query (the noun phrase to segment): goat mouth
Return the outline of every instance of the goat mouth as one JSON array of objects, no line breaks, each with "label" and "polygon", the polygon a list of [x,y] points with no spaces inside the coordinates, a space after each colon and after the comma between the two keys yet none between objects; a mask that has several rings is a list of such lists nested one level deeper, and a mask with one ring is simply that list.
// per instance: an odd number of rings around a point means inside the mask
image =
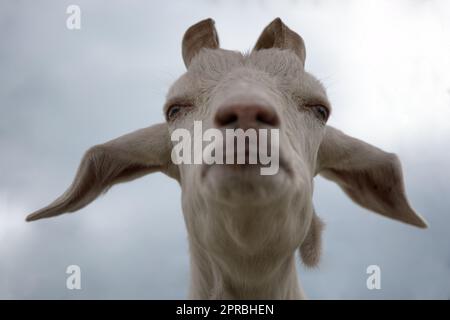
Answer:
[{"label": "goat mouth", "polygon": [[267,164],[262,164],[259,160],[255,163],[249,163],[248,158],[248,152],[246,152],[245,159],[246,161],[243,163],[239,163],[235,161],[231,163],[223,163],[203,164],[201,170],[201,176],[203,180],[212,168],[219,168],[221,167],[229,173],[234,173],[242,175],[251,176],[274,176],[280,174],[281,171],[286,174],[291,175],[292,171],[291,167],[284,157],[279,157],[277,162],[278,166],[273,172],[274,173],[264,174],[262,169],[268,169],[271,167],[271,163]]}]

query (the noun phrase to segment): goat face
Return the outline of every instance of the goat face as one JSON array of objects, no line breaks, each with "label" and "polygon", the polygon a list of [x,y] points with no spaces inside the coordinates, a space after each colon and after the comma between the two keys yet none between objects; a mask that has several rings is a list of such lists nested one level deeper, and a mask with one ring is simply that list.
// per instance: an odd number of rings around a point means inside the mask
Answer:
[{"label": "goat face", "polygon": [[[254,51],[247,55],[217,48],[207,44],[218,43],[212,20],[206,20],[190,28],[183,39],[184,56],[188,71],[172,86],[168,94],[165,110],[170,134],[183,127],[195,139],[201,139],[194,125],[195,120],[201,122],[203,132],[213,127],[223,133],[227,129],[255,129],[257,133],[262,129],[279,131],[279,142],[269,139],[271,150],[276,150],[277,166],[272,174],[262,175],[260,164],[179,164],[180,181],[183,191],[183,207],[190,233],[206,246],[218,243],[238,247],[253,254],[260,249],[272,246],[290,253],[301,244],[311,223],[313,215],[312,202],[313,180],[319,147],[325,132],[325,125],[330,111],[330,107],[324,88],[314,77],[304,71],[304,49],[302,39],[277,20],[267,27],[258,41]],[[262,48],[271,36],[274,40],[292,43],[289,48]],[[278,28],[284,28],[284,33],[270,33]],[[231,141],[218,141],[223,147]],[[224,147],[223,153],[225,159],[228,151]],[[302,48],[297,53],[294,48]]]}]

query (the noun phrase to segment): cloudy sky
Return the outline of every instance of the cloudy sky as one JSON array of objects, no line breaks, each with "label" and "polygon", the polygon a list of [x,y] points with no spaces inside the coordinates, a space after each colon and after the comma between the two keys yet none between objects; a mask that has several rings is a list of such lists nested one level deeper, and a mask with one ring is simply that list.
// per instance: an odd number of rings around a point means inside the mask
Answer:
[{"label": "cloudy sky", "polygon": [[[403,164],[407,190],[411,203],[428,221],[430,229],[420,230],[373,214],[353,204],[337,186],[320,178],[316,178],[315,203],[318,213],[326,223],[323,260],[318,270],[306,270],[299,264],[299,275],[310,298],[409,298],[450,298],[450,123],[450,1],[386,1],[300,1],[163,1],[0,1],[0,298],[61,298],[65,299],[100,298],[174,299],[186,297],[189,277],[188,251],[178,185],[161,174],[150,175],[130,183],[114,187],[104,196],[80,212],[34,223],[24,223],[25,215],[49,203],[70,184],[82,153],[89,147],[133,130],[163,120],[162,106],[167,88],[184,70],[181,55],[181,37],[188,26],[206,17],[214,17],[223,48],[243,50],[251,48],[265,25],[278,16],[304,37],[307,48],[306,68],[325,83],[335,111],[330,123],[346,132],[399,155]],[[82,290],[67,290],[65,269],[70,264],[80,265],[82,272]],[[66,8],[71,3],[81,7],[81,30],[73,31],[66,29]],[[367,290],[366,285],[366,267],[372,264],[380,265],[382,290]]]}]

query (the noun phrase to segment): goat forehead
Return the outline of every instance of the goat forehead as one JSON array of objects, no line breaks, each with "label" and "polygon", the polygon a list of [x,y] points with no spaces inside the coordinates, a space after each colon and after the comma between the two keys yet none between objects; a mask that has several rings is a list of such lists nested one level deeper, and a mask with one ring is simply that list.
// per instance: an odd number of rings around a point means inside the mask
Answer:
[{"label": "goat forehead", "polygon": [[254,51],[248,54],[243,54],[237,51],[232,51],[220,49],[203,49],[200,53],[195,56],[187,72],[177,81],[174,84],[169,91],[168,98],[210,94],[215,87],[224,80],[228,82],[238,79],[260,82],[268,87],[276,86],[283,91],[309,96],[320,97],[326,100],[326,93],[321,83],[308,73],[304,71],[302,63],[294,53],[288,50],[272,49],[258,51]]},{"label": "goat forehead", "polygon": [[244,54],[240,52],[220,49],[210,50],[212,49],[203,49],[194,59],[191,64],[188,72],[197,77],[207,77],[219,79],[236,68],[243,67],[247,67],[249,71],[254,69],[261,71],[273,76],[292,77],[301,77],[304,72],[303,67],[301,62],[295,54],[288,50],[273,49],[254,51],[248,54]]}]

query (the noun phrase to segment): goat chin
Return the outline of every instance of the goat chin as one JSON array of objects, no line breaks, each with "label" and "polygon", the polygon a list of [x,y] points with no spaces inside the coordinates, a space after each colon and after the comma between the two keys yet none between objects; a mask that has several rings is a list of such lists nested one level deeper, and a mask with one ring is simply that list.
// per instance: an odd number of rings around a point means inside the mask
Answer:
[{"label": "goat chin", "polygon": [[284,170],[280,170],[277,174],[264,176],[259,174],[259,166],[235,165],[230,166],[226,165],[213,165],[208,168],[207,172],[203,176],[203,186],[205,194],[210,194],[216,198],[216,200],[230,201],[241,204],[247,204],[252,201],[256,204],[263,205],[280,199],[284,193],[289,187],[291,182],[288,175]]}]

